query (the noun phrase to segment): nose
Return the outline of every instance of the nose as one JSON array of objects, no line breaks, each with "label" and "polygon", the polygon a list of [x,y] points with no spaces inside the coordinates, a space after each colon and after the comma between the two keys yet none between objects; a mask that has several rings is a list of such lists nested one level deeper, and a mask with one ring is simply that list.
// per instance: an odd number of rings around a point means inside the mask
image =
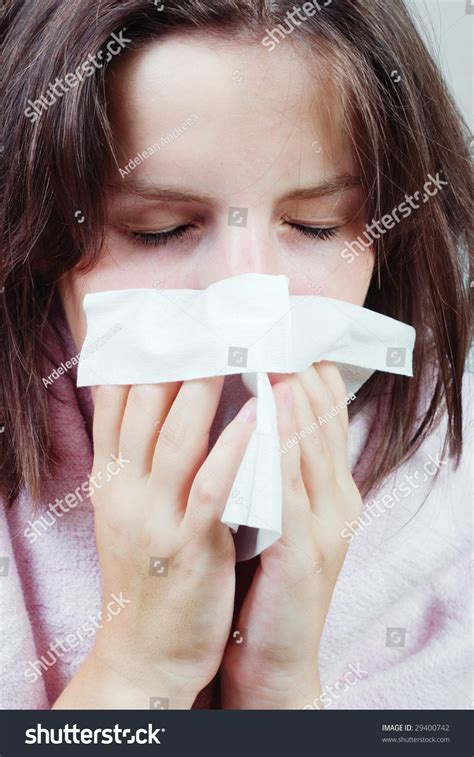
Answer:
[{"label": "nose", "polygon": [[212,248],[206,252],[206,265],[201,267],[199,274],[199,287],[204,288],[219,280],[247,273],[254,273],[277,274],[282,272],[279,268],[279,261],[273,235],[270,219],[262,208],[235,206],[231,206],[222,213],[212,244]]}]

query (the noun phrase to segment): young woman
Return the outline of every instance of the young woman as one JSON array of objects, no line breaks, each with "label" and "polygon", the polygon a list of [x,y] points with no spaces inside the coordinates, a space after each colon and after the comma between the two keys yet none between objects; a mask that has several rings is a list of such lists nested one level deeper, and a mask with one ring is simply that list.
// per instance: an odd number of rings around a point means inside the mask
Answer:
[{"label": "young woman", "polygon": [[[466,264],[470,240],[470,163],[462,121],[401,0],[385,4],[363,0],[294,4],[281,0],[189,0],[185,2],[46,0],[9,2],[3,24],[6,51],[3,115],[4,257],[1,299],[1,443],[2,675],[3,708],[181,708],[468,707],[468,631],[464,603],[469,565],[469,456],[463,451],[463,407],[470,385],[464,370],[470,334]],[[289,276],[291,294],[317,294],[358,304],[413,325],[417,331],[413,378],[377,373],[363,386],[348,413],[341,412],[282,455],[283,537],[258,558],[236,566],[232,534],[219,520],[255,420],[255,406],[234,376],[150,386],[98,387],[92,392],[76,389],[76,361],[86,332],[82,301],[87,292],[143,287],[203,289],[215,281],[250,271]],[[345,388],[334,364],[316,364],[302,374],[273,377],[281,443],[344,401]]]}]

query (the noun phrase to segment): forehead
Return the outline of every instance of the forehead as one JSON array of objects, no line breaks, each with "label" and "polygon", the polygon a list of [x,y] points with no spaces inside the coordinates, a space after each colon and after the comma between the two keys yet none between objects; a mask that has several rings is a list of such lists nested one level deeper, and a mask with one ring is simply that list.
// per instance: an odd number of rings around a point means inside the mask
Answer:
[{"label": "forehead", "polygon": [[334,79],[327,57],[314,52],[309,60],[306,48],[287,41],[270,52],[258,42],[227,41],[209,36],[175,34],[160,41],[150,43],[120,60],[109,81],[110,117],[122,157],[130,158],[161,140],[194,114],[198,117],[186,131],[136,169],[135,175],[150,173],[157,166],[163,171],[180,169],[187,172],[193,168],[210,179],[224,179],[236,189],[256,182],[270,173],[273,182],[278,174],[283,179],[294,180],[295,171],[302,184],[317,171],[325,176],[353,170],[352,155],[342,129],[343,117],[340,89]]}]

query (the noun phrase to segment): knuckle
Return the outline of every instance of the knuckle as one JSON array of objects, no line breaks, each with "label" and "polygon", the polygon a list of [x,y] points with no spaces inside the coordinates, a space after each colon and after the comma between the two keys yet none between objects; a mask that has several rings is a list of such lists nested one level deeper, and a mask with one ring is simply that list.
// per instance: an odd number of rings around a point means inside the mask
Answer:
[{"label": "knuckle", "polygon": [[114,532],[121,532],[127,529],[129,524],[126,510],[116,502],[111,502],[99,496],[95,495],[92,500],[94,510],[95,518],[101,521],[103,527],[106,526]]},{"label": "knuckle", "polygon": [[220,498],[217,490],[215,478],[208,474],[200,474],[195,480],[193,486],[193,495],[200,504],[208,507],[218,505]]},{"label": "knuckle", "polygon": [[300,472],[292,471],[288,473],[286,480],[287,488],[290,493],[294,495],[300,494],[302,492],[303,484]]}]

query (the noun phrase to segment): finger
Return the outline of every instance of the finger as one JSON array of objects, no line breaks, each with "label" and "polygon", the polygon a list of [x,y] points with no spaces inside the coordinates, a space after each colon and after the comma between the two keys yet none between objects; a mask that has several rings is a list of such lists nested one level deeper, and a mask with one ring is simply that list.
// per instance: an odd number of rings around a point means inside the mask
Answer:
[{"label": "finger", "polygon": [[318,512],[318,504],[321,500],[327,501],[333,489],[335,470],[333,458],[325,436],[313,411],[307,393],[300,380],[301,374],[292,377],[291,382],[293,393],[298,442],[300,447],[301,467],[304,483],[313,511]]},{"label": "finger", "polygon": [[316,370],[329,390],[334,400],[334,406],[340,408],[338,416],[346,432],[348,427],[348,404],[345,399],[348,399],[347,389],[340,373],[334,362],[328,361],[322,361],[314,365]]},{"label": "finger", "polygon": [[128,470],[129,474],[138,477],[150,475],[152,465],[153,455],[161,427],[181,386],[181,382],[168,382],[170,383],[135,385],[130,388],[126,405],[120,433],[120,448],[125,457],[131,460]]},{"label": "finger", "polygon": [[109,460],[110,454],[119,455],[120,429],[130,387],[124,386],[101,385],[96,388],[94,405],[93,434],[94,466],[102,466],[104,462]]},{"label": "finger", "polygon": [[283,451],[281,455],[282,490],[282,541],[295,549],[302,543],[302,531],[307,523],[307,517],[310,507],[302,476],[300,450],[298,443],[293,443],[296,436],[297,424],[295,416],[293,388],[290,380],[273,384],[273,390],[277,412],[280,447]]},{"label": "finger", "polygon": [[193,482],[191,489],[184,519],[191,529],[197,530],[207,529],[220,522],[222,515],[240,464],[242,460],[255,426],[257,398],[252,398],[247,401],[233,421],[229,423],[217,440],[209,454],[200,468]]},{"label": "finger", "polygon": [[216,412],[223,386],[223,376],[184,381],[166,417],[158,437],[153,456],[150,481],[155,483],[159,493],[180,509],[184,510],[194,478],[208,451],[210,429]]},{"label": "finger", "polygon": [[298,374],[298,378],[305,391],[318,424],[333,460],[334,468],[338,474],[344,472],[348,469],[347,435],[347,427],[344,421],[338,416],[347,409],[344,402],[338,402],[329,383],[329,378],[333,378],[335,374],[325,371],[326,381],[320,375],[318,366],[312,366],[305,372]]}]

